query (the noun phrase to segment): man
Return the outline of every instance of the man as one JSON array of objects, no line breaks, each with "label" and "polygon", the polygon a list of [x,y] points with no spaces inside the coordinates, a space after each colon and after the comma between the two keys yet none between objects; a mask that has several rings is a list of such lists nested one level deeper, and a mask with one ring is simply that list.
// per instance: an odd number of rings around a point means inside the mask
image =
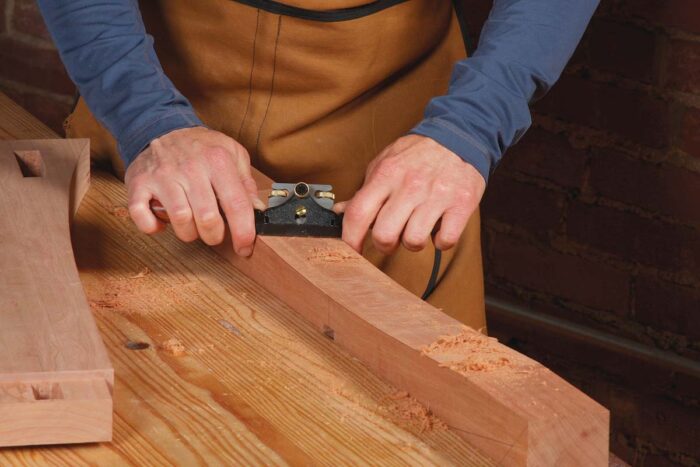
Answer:
[{"label": "man", "polygon": [[83,97],[65,125],[69,137],[91,137],[94,157],[110,157],[118,167],[123,161],[131,216],[140,230],[152,234],[164,228],[148,207],[157,198],[166,208],[177,236],[185,242],[200,238],[209,245],[223,242],[225,227],[217,202],[225,214],[236,253],[250,256],[254,245],[253,206],[262,207],[251,173],[250,163],[277,181],[333,184],[345,213],[343,239],[408,289],[418,294],[424,289],[433,264],[433,247],[445,250],[438,284],[428,301],[477,329],[485,326],[478,207],[488,176],[507,148],[522,136],[531,123],[528,104],[555,83],[581,36],[598,0],[496,0],[473,57],[466,59],[457,15],[448,0],[177,0],[138,2],[134,0],[38,1],[67,69]]}]

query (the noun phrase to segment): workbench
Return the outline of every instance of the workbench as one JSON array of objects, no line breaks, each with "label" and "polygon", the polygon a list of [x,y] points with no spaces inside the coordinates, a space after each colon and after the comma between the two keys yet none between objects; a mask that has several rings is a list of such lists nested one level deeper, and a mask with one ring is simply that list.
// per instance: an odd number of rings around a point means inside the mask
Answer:
[{"label": "workbench", "polygon": [[[93,169],[92,184],[73,223],[73,245],[82,284],[115,370],[113,442],[104,444],[0,449],[0,465],[63,464],[226,464],[352,464],[491,465],[489,461],[409,398],[377,378],[372,372],[312,327],[280,301],[271,296],[201,242],[181,243],[169,230],[152,238],[139,232],[128,217],[124,184],[109,173]],[[0,94],[0,139],[56,138],[55,134],[4,96]]]}]

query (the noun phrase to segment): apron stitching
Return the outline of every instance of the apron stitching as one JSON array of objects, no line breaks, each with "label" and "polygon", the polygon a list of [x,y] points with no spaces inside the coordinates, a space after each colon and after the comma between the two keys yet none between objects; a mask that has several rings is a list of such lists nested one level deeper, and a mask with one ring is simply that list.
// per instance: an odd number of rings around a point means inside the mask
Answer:
[{"label": "apron stitching", "polygon": [[270,91],[266,107],[257,135],[255,149],[255,159],[259,161],[259,146],[262,132],[270,106],[272,98],[274,92],[274,88],[276,68],[276,60],[281,27],[281,22],[282,16],[280,15],[278,19],[277,29],[275,43],[273,57],[273,64],[271,80]]},{"label": "apron stitching", "polygon": [[239,139],[246,120],[248,114],[251,101],[252,91],[253,71],[254,73],[256,50],[256,46],[258,34],[259,25],[260,9],[257,9],[256,25],[253,43],[252,63],[251,65],[249,81],[248,96],[246,105],[242,121],[236,137],[237,141]]}]

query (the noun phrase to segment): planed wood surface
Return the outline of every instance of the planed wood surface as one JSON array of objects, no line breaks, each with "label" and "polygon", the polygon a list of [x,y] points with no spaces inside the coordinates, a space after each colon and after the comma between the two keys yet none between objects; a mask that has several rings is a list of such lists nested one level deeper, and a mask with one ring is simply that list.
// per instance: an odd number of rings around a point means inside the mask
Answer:
[{"label": "planed wood surface", "polygon": [[[122,465],[126,463],[141,465],[201,464],[228,465],[284,464],[301,465],[319,464],[446,465],[496,465],[404,395],[377,377],[369,369],[316,330],[288,306],[269,294],[202,243],[182,244],[169,232],[152,238],[138,233],[126,213],[125,187],[113,177],[93,171],[93,184],[82,202],[73,225],[74,248],[80,276],[99,330],[115,369],[113,442],[109,444],[0,449],[0,465]],[[56,137],[56,136],[0,94],[0,138]]]},{"label": "planed wood surface", "polygon": [[0,334],[0,446],[91,442],[111,440],[113,371],[78,278],[69,233],[69,220],[89,186],[89,153],[87,140],[26,140],[0,143],[0,184],[3,192],[0,198]]}]

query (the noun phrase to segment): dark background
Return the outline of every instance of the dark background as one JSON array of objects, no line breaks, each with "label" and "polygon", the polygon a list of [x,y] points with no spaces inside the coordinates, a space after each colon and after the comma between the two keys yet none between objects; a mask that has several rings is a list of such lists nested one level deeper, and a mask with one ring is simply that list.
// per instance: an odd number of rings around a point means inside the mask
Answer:
[{"label": "dark background", "polygon": [[[700,465],[700,0],[603,0],[589,29],[563,76],[547,97],[534,106],[534,127],[506,157],[492,178],[483,205],[483,240],[490,332],[512,346],[542,361],[612,410],[612,450],[628,462],[638,466]],[[67,77],[33,0],[0,0],[0,89],[60,133],[75,89]],[[464,0],[464,7],[474,43],[491,4],[488,0]]]}]

